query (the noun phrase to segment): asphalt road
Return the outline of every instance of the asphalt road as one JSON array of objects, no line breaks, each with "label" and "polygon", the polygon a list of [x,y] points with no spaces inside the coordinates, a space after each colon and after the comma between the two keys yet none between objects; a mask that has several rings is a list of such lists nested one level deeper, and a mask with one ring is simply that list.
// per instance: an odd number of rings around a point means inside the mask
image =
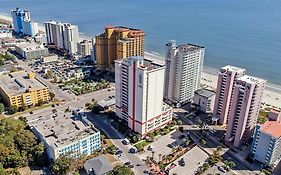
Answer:
[{"label": "asphalt road", "polygon": [[[111,125],[108,121],[107,117],[103,116],[97,116],[91,113],[88,114],[88,118],[93,124],[94,122],[95,127],[102,131],[111,139],[115,146],[116,146],[122,150],[123,151],[122,155],[124,155],[120,158],[123,163],[127,162],[127,161],[134,165],[134,170],[136,175],[140,175],[144,174],[143,171],[151,169],[137,156],[137,155],[129,153],[130,146],[122,144],[122,140],[124,139],[124,136],[121,134],[114,128]],[[141,166],[136,166],[138,164]]]}]

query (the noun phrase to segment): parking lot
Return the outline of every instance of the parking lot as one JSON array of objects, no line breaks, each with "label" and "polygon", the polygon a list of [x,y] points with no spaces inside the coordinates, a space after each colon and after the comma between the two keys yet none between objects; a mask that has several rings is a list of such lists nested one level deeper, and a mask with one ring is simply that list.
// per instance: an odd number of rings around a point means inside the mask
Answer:
[{"label": "parking lot", "polygon": [[[162,136],[158,138],[152,143],[151,144],[144,147],[145,152],[139,155],[141,159],[145,159],[148,157],[146,156],[152,157],[152,151],[155,151],[154,152],[154,160],[159,161],[159,154],[161,154],[161,156],[167,155],[171,153],[173,148],[175,148],[183,143],[184,139],[180,137],[187,136],[187,134],[185,133],[183,133],[177,130],[178,131],[174,131],[164,136]],[[150,151],[148,151],[148,146],[152,147],[152,150]],[[188,137],[185,137],[185,140],[188,140]]]},{"label": "parking lot", "polygon": [[[175,161],[173,163],[177,165],[172,169],[170,170],[170,174],[176,173],[178,175],[192,175],[198,168],[198,167],[202,165],[208,157],[208,154],[206,153],[197,146],[196,146]],[[184,167],[183,164],[181,162],[183,158],[185,163]]]}]

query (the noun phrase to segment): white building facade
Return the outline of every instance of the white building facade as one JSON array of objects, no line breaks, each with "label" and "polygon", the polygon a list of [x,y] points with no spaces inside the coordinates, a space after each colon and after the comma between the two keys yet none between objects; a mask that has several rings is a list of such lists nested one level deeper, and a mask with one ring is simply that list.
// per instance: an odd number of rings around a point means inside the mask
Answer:
[{"label": "white building facade", "polygon": [[164,81],[165,67],[144,59],[143,57],[137,57],[132,57],[122,60],[115,60],[115,74],[116,96],[116,112],[117,116],[124,120],[128,122],[128,126],[134,131],[141,134],[141,135],[145,135],[149,132],[160,127],[164,126],[172,120],[172,116],[173,112],[172,108],[167,105],[163,102],[164,85]]},{"label": "white building facade", "polygon": [[34,133],[39,139],[41,141],[45,144],[46,150],[47,155],[50,160],[56,160],[60,155],[64,155],[74,157],[79,157],[84,154],[84,155],[88,156],[101,149],[101,142],[100,131],[95,128],[93,124],[84,116],[76,118],[76,116],[72,116],[76,119],[72,121],[71,116],[63,116],[63,112],[60,116],[52,116],[45,118],[40,118],[36,121],[32,121],[28,123]]},{"label": "white building facade", "polygon": [[213,109],[215,97],[215,92],[208,90],[204,89],[200,89],[196,91],[195,90],[193,101],[194,104],[198,105],[200,111],[207,113],[211,113]]},{"label": "white building facade", "polygon": [[79,41],[79,35],[78,26],[72,25],[68,23],[64,23],[53,21],[48,21],[50,22],[45,22],[45,26],[47,37],[47,43],[50,45],[55,45],[58,47],[56,48],[67,50],[69,54],[75,54],[77,51],[77,45]]},{"label": "white building facade", "polygon": [[203,69],[203,65],[205,52],[205,48],[203,47],[191,44],[186,44],[177,46],[175,41],[173,40],[167,43],[167,48],[165,64],[166,68],[165,77],[165,87],[164,98],[172,103],[177,103],[181,104],[192,101],[193,96],[195,91],[199,89],[200,85],[201,73]]},{"label": "white building facade", "polygon": [[254,137],[254,139],[251,152],[254,156],[254,159],[260,162],[265,166],[272,166],[274,167],[280,162],[281,158],[281,125],[280,121],[268,121],[262,125],[257,125]]}]

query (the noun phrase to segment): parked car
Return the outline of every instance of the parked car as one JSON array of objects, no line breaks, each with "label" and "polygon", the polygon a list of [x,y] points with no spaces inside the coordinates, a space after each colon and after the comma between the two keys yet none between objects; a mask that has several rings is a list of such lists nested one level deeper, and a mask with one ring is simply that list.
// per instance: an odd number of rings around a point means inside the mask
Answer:
[{"label": "parked car", "polygon": [[131,164],[130,162],[123,163],[125,164],[123,165],[127,166]]},{"label": "parked car", "polygon": [[181,135],[180,134],[179,139],[181,139],[185,138],[185,135]]},{"label": "parked car", "polygon": [[222,166],[218,166],[218,168],[221,172],[226,173],[226,171]]},{"label": "parked car", "polygon": [[130,141],[126,138],[122,140],[122,142],[125,146],[126,145],[130,144]]}]

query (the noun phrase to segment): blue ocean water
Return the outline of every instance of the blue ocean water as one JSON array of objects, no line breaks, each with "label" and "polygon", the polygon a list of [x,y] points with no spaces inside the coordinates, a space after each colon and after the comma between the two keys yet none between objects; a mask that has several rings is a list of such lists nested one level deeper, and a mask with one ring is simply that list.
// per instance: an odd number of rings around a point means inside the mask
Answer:
[{"label": "blue ocean water", "polygon": [[266,79],[271,83],[277,84],[281,85],[281,0],[143,0],[139,1],[127,0],[60,0],[0,0],[0,12],[4,13],[8,13],[16,7],[27,9],[31,11],[32,19],[38,22],[44,22],[52,19],[66,22],[70,22],[79,26],[80,31],[87,35],[93,36],[100,33],[104,30],[104,26],[111,24],[128,26],[143,29],[147,33],[146,42],[146,51],[158,52],[160,54],[164,54],[166,42],[171,39],[175,39],[179,43],[193,43],[202,45],[206,47],[206,54],[205,65],[210,67],[219,68],[224,65],[229,64],[246,68],[249,74]]}]

